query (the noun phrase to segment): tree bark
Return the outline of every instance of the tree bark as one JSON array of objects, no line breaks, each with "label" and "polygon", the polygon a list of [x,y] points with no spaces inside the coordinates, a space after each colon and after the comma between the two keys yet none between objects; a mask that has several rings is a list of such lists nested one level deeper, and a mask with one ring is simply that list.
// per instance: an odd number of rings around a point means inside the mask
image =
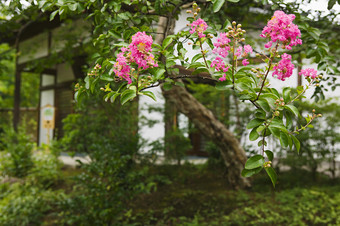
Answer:
[{"label": "tree bark", "polygon": [[[247,159],[246,155],[237,138],[227,129],[225,125],[216,118],[213,113],[192,96],[185,88],[178,86],[173,86],[171,90],[165,91],[161,85],[164,97],[175,105],[178,111],[184,114],[194,123],[198,130],[212,141],[218,146],[227,169],[226,176],[227,174],[227,180],[231,187],[236,188],[250,187],[250,180],[241,176],[244,165]],[[162,44],[166,34],[172,33],[173,23],[168,23],[168,19],[164,17],[161,17],[158,23],[157,30],[157,34],[155,39],[155,43]],[[165,62],[165,58],[161,57],[161,61]],[[207,76],[210,77],[209,73]]]},{"label": "tree bark", "polygon": [[203,134],[214,142],[218,146],[227,169],[227,182],[234,188],[241,188],[250,186],[250,180],[241,176],[241,172],[247,159],[246,155],[237,138],[227,129],[225,125],[218,120],[211,111],[204,106],[189,93],[185,88],[178,86],[173,86],[171,90],[166,91],[162,89],[164,96],[170,101],[174,103],[179,111],[187,116],[195,125],[200,131]]}]

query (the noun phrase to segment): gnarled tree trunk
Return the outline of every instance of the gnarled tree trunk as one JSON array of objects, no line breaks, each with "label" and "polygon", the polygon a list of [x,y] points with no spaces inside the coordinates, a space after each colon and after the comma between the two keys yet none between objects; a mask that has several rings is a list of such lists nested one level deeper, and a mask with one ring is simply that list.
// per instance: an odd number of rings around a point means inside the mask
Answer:
[{"label": "gnarled tree trunk", "polygon": [[[241,172],[247,159],[246,155],[237,138],[227,128],[224,124],[217,119],[211,111],[204,106],[184,88],[179,86],[173,86],[171,90],[166,91],[162,89],[163,94],[166,99],[174,104],[179,112],[181,112],[187,116],[201,132],[218,146],[227,168],[227,180],[232,187],[237,188],[241,188],[250,186],[250,180],[241,176]],[[173,23],[168,23],[168,19],[164,17],[160,17],[157,28],[157,34],[155,40],[156,43],[161,44],[167,34],[172,33],[174,21],[170,21]],[[166,59],[160,58],[164,61]],[[210,77],[209,73],[207,76]]]},{"label": "gnarled tree trunk", "polygon": [[235,188],[245,187],[250,186],[250,182],[248,179],[241,176],[241,172],[247,159],[246,155],[238,140],[231,131],[228,130],[225,125],[216,118],[213,113],[192,96],[185,88],[178,86],[173,86],[171,90],[165,91],[163,88],[163,95],[170,101],[174,103],[179,111],[187,116],[195,125],[200,131],[203,134],[211,140],[218,146],[227,169],[227,179],[230,185]]}]

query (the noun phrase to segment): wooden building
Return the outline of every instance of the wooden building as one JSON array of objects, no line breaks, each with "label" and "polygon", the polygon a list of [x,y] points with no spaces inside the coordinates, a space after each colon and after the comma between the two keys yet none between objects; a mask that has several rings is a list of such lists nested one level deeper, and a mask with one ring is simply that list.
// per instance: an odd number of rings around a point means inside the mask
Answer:
[{"label": "wooden building", "polygon": [[[19,123],[20,113],[21,73],[25,71],[37,72],[40,76],[40,87],[38,113],[39,114],[37,139],[39,145],[43,143],[49,143],[49,139],[55,137],[59,138],[63,135],[62,128],[62,120],[73,111],[73,85],[77,79],[85,78],[81,67],[85,64],[86,54],[81,47],[87,43],[90,32],[89,26],[85,21],[80,19],[61,22],[57,16],[50,22],[48,14],[44,14],[33,21],[16,21],[18,29],[14,32],[6,33],[6,27],[2,26],[0,41],[2,43],[8,43],[16,49],[15,89],[13,119],[15,129]],[[54,121],[54,129],[45,128],[42,115],[44,106],[51,106],[55,108]]]}]

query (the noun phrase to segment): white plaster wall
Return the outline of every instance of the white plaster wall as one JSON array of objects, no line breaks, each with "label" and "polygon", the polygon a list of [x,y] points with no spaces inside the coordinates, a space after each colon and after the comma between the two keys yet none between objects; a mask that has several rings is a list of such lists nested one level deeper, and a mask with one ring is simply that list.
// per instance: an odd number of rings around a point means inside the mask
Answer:
[{"label": "white plaster wall", "polygon": [[[139,133],[143,140],[144,140],[148,143],[150,143],[157,140],[162,140],[164,136],[164,129],[163,114],[158,112],[149,112],[149,106],[158,107],[164,107],[164,99],[162,96],[160,87],[155,87],[148,90],[152,92],[156,95],[157,101],[155,101],[149,97],[145,96],[139,96],[139,118],[140,116],[139,125]],[[150,127],[146,125],[145,126],[145,122],[143,118],[148,119],[156,120],[158,121],[154,126]],[[152,148],[148,145],[146,145],[142,147],[142,152],[147,152]]]},{"label": "white plaster wall", "polygon": [[47,56],[48,54],[48,34],[49,33],[45,32],[19,43],[19,50],[21,55],[19,55],[19,59],[18,60],[19,64],[27,62],[36,59]]},{"label": "white plaster wall", "polygon": [[57,65],[57,83],[60,83],[68,81],[73,81],[75,78],[71,65],[67,64],[68,63],[65,63]]},{"label": "white plaster wall", "polygon": [[[163,140],[165,131],[163,117],[164,117],[163,113],[158,112],[154,112],[148,113],[148,106],[158,106],[164,108],[164,97],[162,96],[160,87],[154,87],[156,88],[148,89],[148,91],[153,91],[157,98],[156,102],[150,98],[145,96],[139,96],[139,115],[141,118],[145,117],[154,120],[159,120],[153,127],[149,127],[142,122],[139,123],[139,133],[141,137],[149,143],[158,140]],[[176,23],[175,28],[175,33],[183,29],[187,29],[186,26],[187,22],[186,21],[187,16],[185,12],[180,15],[179,19]],[[181,114],[179,117],[179,128],[186,128],[188,123],[187,117]],[[146,152],[150,150],[151,146],[142,146],[142,152]],[[192,51],[187,53],[190,59],[197,53]],[[186,44],[184,46],[185,48],[192,49],[192,47]],[[164,153],[160,153],[161,155]]]},{"label": "white plaster wall", "polygon": [[73,21],[70,23],[66,23],[61,26],[56,28],[52,30],[51,49],[52,52],[60,52],[65,46],[65,44],[69,41],[67,40],[74,42],[81,43],[89,41],[89,38],[91,34],[89,31],[90,31],[90,25],[88,21],[82,20],[78,19],[80,20]]},{"label": "white plaster wall", "polygon": [[[147,104],[164,106],[164,101],[161,97],[161,92],[159,87],[155,88],[149,90],[157,93],[157,102],[155,102],[150,98],[141,96],[139,101],[140,111],[140,116],[144,116],[150,118],[159,120],[160,122],[155,124],[152,128],[145,126],[140,125],[140,135],[145,139],[149,141],[153,141],[163,139],[164,135],[164,126],[163,117],[162,113],[155,112],[153,113],[148,113],[147,109],[143,109]],[[280,91],[286,86],[295,87],[297,86],[297,65],[292,76],[284,81],[273,78],[271,74],[268,77],[272,87],[273,87]],[[186,19],[189,15],[184,11],[179,15],[179,19],[176,23],[175,28],[175,33],[179,32],[182,30],[186,30],[190,29],[186,26],[188,22]],[[184,42],[184,46],[188,51],[186,56],[190,59],[200,51],[193,51],[191,46]],[[310,67],[316,69],[317,69],[317,64],[313,64],[308,60],[303,60],[303,69]],[[186,116],[180,114],[180,127],[182,128],[186,127],[188,120]],[[330,90],[324,93],[326,97],[332,97],[339,96],[339,90],[333,91]],[[244,145],[251,145],[257,148],[257,142],[251,142],[248,138],[243,138]],[[314,92],[314,88],[310,88],[306,93],[307,100],[311,100],[310,99]],[[248,37],[252,35],[258,37],[261,32],[251,32],[251,34],[246,33]],[[303,85],[307,84],[306,80],[302,79]],[[142,150],[146,151],[150,149],[150,147],[146,147]],[[254,47],[258,50],[260,50],[259,46]],[[293,62],[296,66],[298,62]],[[260,67],[265,65],[257,65]]]},{"label": "white plaster wall", "polygon": [[[49,136],[51,142],[52,139],[54,134],[54,131],[50,129],[50,130],[43,128],[43,119],[44,118],[40,117],[39,136],[39,145],[51,143],[47,141]],[[54,98],[55,94],[54,90],[45,90],[41,92],[40,109],[40,114],[42,117],[42,108],[48,104],[54,106]],[[52,75],[42,75],[42,86],[53,85],[56,78]]]}]

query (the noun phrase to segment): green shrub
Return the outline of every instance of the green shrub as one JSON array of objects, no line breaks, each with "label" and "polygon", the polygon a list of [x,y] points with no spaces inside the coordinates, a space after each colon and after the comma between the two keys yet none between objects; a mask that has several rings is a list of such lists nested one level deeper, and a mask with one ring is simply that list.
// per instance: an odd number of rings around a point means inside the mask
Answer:
[{"label": "green shrub", "polygon": [[144,177],[148,169],[135,163],[138,156],[139,140],[137,133],[137,124],[138,116],[135,114],[137,105],[133,102],[123,108],[116,104],[108,104],[94,98],[90,97],[95,99],[85,99],[78,108],[78,112],[73,115],[69,115],[64,121],[64,136],[58,144],[63,150],[67,150],[75,152],[87,153],[90,159],[89,163],[80,165],[83,173],[76,177],[74,191],[72,196],[62,204],[63,211],[59,213],[60,224],[87,225],[117,225],[128,210],[126,209],[127,201],[133,198],[137,193],[150,191],[156,185],[149,179]]},{"label": "green shrub", "polygon": [[65,198],[62,192],[55,192],[48,190],[43,190],[33,186],[26,184],[15,183],[11,185],[7,184],[1,184],[0,188],[6,195],[0,198],[0,225],[8,226],[25,225],[41,225],[43,221],[50,212],[54,210],[59,202]]},{"label": "green shrub", "polygon": [[34,143],[30,139],[25,133],[25,129],[21,128],[20,127],[16,133],[12,126],[6,126],[3,133],[2,133],[0,138],[1,142],[0,161],[0,174],[3,176],[17,177],[21,178],[25,177],[34,165],[32,158],[32,151],[34,147]]},{"label": "green shrub", "polygon": [[30,170],[28,175],[27,176],[27,180],[31,182],[32,184],[37,185],[41,185],[45,187],[49,187],[54,184],[57,183],[60,178],[60,173],[61,163],[58,158],[57,154],[52,153],[48,147],[44,147],[46,148],[41,148],[36,151],[32,154],[33,167]]},{"label": "green shrub", "polygon": [[337,192],[329,195],[327,191],[321,191],[314,189],[303,189],[299,188],[297,189],[287,190],[280,192],[276,192],[275,197],[258,197],[257,203],[250,205],[245,205],[235,210],[225,218],[226,225],[339,225],[340,221],[340,210],[339,206],[340,200],[340,193]]}]

